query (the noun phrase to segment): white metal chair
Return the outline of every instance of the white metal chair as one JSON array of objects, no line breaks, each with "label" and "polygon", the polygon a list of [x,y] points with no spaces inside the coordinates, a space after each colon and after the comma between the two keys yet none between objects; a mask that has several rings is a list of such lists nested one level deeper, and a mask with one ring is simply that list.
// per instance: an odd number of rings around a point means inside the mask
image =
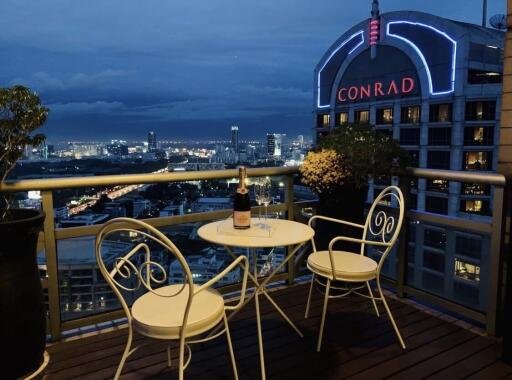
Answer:
[{"label": "white metal chair", "polygon": [[[320,352],[327,308],[328,298],[340,298],[352,293],[371,299],[377,315],[379,316],[376,300],[382,302],[401,345],[405,350],[405,345],[383,294],[380,282],[380,273],[385,260],[397,240],[403,220],[405,208],[403,194],[397,186],[389,186],[380,193],[371,206],[364,225],[318,215],[312,217],[309,221],[310,227],[315,219],[321,219],[332,222],[348,225],[362,230],[362,239],[340,236],[331,240],[327,251],[316,251],[314,239],[312,239],[313,253],[308,257],[307,266],[313,273],[306,307],[305,318],[308,317],[313,288],[315,281],[325,288],[323,308],[317,346],[317,351]],[[334,246],[339,241],[358,243],[362,246],[359,253],[333,250]],[[367,246],[371,246],[376,253],[381,255],[378,262],[364,254]],[[398,210],[398,218],[384,208],[381,209],[383,202],[387,206],[394,204]],[[349,283],[349,287],[343,288],[331,286],[333,281],[341,281]],[[377,283],[378,297],[374,297],[370,283],[373,279]],[[342,294],[330,295],[330,289],[342,290]],[[368,294],[364,294],[359,291],[367,287]],[[318,281],[318,277],[323,278],[325,282]],[[353,282],[357,286],[350,286]]]},{"label": "white metal chair", "polygon": [[[155,228],[141,221],[128,218],[118,218],[107,222],[98,233],[96,241],[96,258],[102,274],[119,299],[128,321],[128,340],[114,378],[119,379],[126,359],[141,346],[132,347],[134,332],[152,338],[179,342],[179,380],[183,379],[184,371],[190,362],[191,354],[189,344],[203,342],[216,338],[225,332],[235,379],[238,379],[236,364],[225,310],[237,310],[244,302],[248,273],[248,259],[244,256],[240,256],[220,273],[202,285],[195,285],[188,265],[178,248],[162,233]],[[241,263],[244,270],[240,300],[235,306],[226,306],[222,295],[210,287]],[[133,238],[140,237],[133,249],[123,256],[102,258],[102,244],[114,233],[127,233]],[[153,257],[149,245],[160,246],[169,258],[173,257],[180,263],[183,273],[180,283],[169,285],[168,273],[165,267],[170,265],[171,260],[160,259]],[[130,308],[122,293],[133,292],[138,295]],[[206,338],[200,336],[222,323],[223,327],[220,331]],[[168,365],[171,366],[171,352],[169,344],[167,351]],[[185,347],[189,353],[185,363]]]}]

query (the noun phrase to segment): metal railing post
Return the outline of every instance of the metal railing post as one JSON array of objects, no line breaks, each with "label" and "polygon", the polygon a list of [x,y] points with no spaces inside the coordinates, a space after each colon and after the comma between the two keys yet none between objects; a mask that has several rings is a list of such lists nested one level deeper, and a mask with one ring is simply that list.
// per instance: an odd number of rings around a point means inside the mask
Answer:
[{"label": "metal railing post", "polygon": [[[397,276],[396,289],[398,297],[404,297],[404,286],[406,281],[407,267],[408,235],[408,219],[406,215],[399,235],[397,254]],[[410,192],[410,178],[406,177],[401,177],[399,180],[399,186],[403,194],[406,211],[409,206]]]},{"label": "metal railing post", "polygon": [[489,276],[488,302],[486,318],[486,332],[491,335],[496,335],[498,320],[498,309],[500,293],[499,288],[502,277],[502,238],[503,218],[504,196],[504,186],[495,186],[494,190],[492,210],[492,230],[490,238]]},{"label": "metal railing post", "polygon": [[44,228],[44,241],[48,281],[48,293],[49,315],[51,340],[55,341],[60,339],[61,335],[61,325],[60,302],[58,275],[58,264],[55,235],[55,227],[53,203],[53,195],[51,190],[42,191],[42,208],[45,213]]},{"label": "metal railing post", "polygon": [[[285,202],[287,211],[286,212],[286,216],[288,220],[294,220],[294,191],[293,186],[294,182],[293,175],[289,174],[290,175],[286,175],[285,186]],[[290,259],[287,264],[288,278],[287,282],[290,284],[294,282],[295,276],[295,259]],[[287,246],[287,254],[290,254],[294,248],[292,246]]]}]

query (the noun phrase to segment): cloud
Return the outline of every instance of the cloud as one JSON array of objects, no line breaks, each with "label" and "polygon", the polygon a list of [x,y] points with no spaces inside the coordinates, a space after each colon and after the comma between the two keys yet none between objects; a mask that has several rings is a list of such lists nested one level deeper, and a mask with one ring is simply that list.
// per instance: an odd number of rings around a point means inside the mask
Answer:
[{"label": "cloud", "polygon": [[72,115],[79,116],[89,114],[105,114],[120,113],[126,110],[126,108],[124,104],[120,102],[111,102],[98,101],[89,103],[85,102],[57,103],[49,104],[46,106],[51,110],[51,114],[59,117]]},{"label": "cloud", "polygon": [[43,71],[36,72],[27,78],[19,78],[12,79],[9,83],[10,86],[17,84],[24,84],[40,92],[57,90],[61,91],[80,88],[82,89],[94,86],[98,86],[118,83],[121,78],[125,78],[131,74],[131,72],[124,70],[107,69],[99,72],[89,74],[81,72],[73,74],[67,77],[58,77]]},{"label": "cloud", "polygon": [[[1,0],[0,5],[0,48],[3,54],[0,69],[0,85],[25,84],[38,92],[43,100],[52,110],[48,124],[72,134],[73,128],[100,138],[109,125],[137,125],[144,130],[144,123],[160,123],[174,126],[186,121],[189,131],[200,135],[206,131],[211,135],[211,126],[244,120],[250,125],[261,125],[263,119],[268,128],[287,126],[293,131],[299,123],[304,133],[311,130],[314,85],[313,70],[318,61],[331,44],[348,28],[369,16],[371,1],[262,0],[250,3],[237,0],[151,0],[150,6],[144,2],[117,0],[70,1],[66,0]],[[403,9],[410,9],[440,14],[445,17],[471,22],[480,22],[481,0],[396,0],[381,3],[382,12]],[[489,0],[489,14],[504,12],[504,0]],[[177,126],[170,134],[183,132]]]}]

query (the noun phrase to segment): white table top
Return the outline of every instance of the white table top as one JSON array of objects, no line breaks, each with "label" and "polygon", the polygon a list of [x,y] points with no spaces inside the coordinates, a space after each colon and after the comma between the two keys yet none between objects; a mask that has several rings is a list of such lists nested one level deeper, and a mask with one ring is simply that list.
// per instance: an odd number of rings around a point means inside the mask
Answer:
[{"label": "white table top", "polygon": [[[314,235],[314,230],[308,225],[292,221],[281,219],[269,219],[269,223],[273,223],[275,229],[270,236],[258,236],[249,229],[245,230],[236,230],[231,226],[233,234],[219,232],[219,227],[222,222],[225,229],[225,220],[218,221],[206,224],[199,228],[198,235],[206,241],[225,246],[244,248],[260,248],[285,246],[298,244],[310,240]],[[251,225],[253,226],[263,221],[256,218],[251,218]]]}]

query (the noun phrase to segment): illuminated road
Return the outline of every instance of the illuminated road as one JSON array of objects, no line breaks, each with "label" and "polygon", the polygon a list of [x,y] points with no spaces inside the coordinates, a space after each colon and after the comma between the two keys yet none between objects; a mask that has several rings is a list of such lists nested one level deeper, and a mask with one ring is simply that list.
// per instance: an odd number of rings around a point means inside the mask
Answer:
[{"label": "illuminated road", "polygon": [[[149,185],[142,185],[137,185],[116,186],[112,188],[99,192],[91,199],[79,205],[72,207],[70,207],[69,212],[70,215],[75,215],[91,207],[100,199],[101,195],[106,194],[109,198],[113,200],[117,198],[125,195],[133,191],[143,189]],[[169,172],[167,167],[151,173],[156,174],[160,173]]]}]

